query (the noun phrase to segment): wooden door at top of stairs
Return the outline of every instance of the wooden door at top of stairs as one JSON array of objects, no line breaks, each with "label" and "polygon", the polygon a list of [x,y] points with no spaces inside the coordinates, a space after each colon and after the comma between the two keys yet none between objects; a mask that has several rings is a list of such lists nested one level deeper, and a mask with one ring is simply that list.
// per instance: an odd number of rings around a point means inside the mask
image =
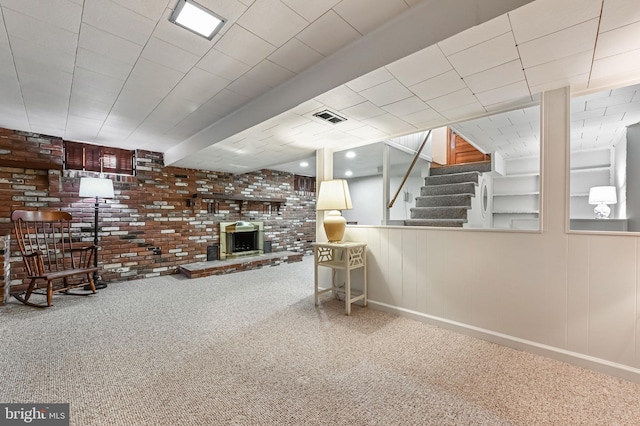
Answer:
[{"label": "wooden door at top of stairs", "polygon": [[482,153],[469,143],[462,137],[450,129],[447,130],[447,164],[450,165],[476,162],[489,161],[491,155]]}]

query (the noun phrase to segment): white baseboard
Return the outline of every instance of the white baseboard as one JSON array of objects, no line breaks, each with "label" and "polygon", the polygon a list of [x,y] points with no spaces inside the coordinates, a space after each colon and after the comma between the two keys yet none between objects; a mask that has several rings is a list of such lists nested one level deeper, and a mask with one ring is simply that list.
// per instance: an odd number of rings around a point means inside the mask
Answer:
[{"label": "white baseboard", "polygon": [[368,304],[371,308],[392,313],[405,317],[420,321],[504,346],[554,359],[633,382],[640,383],[640,369],[575,352],[522,339],[508,335],[437,317],[375,301],[368,299]]}]

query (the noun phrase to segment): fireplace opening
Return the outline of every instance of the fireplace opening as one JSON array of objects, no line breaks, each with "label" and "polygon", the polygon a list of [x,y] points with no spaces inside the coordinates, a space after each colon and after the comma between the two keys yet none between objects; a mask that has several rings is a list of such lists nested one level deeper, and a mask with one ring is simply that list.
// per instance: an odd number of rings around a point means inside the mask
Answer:
[{"label": "fireplace opening", "polygon": [[236,257],[263,254],[264,235],[263,222],[255,222],[240,221],[236,222],[220,222],[220,259],[222,260]]}]

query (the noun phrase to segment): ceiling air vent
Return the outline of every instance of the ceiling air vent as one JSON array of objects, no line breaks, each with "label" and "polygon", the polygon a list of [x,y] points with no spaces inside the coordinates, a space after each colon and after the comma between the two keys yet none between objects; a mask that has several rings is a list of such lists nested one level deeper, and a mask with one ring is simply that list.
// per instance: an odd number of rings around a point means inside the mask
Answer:
[{"label": "ceiling air vent", "polygon": [[316,117],[333,124],[336,124],[347,120],[347,119],[336,114],[328,110],[325,110],[314,114],[312,115]]}]

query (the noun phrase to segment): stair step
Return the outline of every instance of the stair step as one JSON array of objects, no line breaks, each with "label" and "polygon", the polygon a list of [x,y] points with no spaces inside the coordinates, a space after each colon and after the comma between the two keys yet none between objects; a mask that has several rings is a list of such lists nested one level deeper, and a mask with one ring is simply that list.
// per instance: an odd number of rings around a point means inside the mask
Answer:
[{"label": "stair step", "polygon": [[404,222],[405,226],[419,226],[442,227],[463,227],[463,224],[466,223],[466,220],[458,219],[406,219]]},{"label": "stair step", "polygon": [[425,177],[425,186],[432,185],[437,185],[457,183],[470,182],[478,183],[480,172],[473,171],[471,172],[467,172],[450,174],[442,175],[431,176]]},{"label": "stair step", "polygon": [[491,164],[490,160],[485,162],[467,163],[463,164],[451,165],[430,168],[430,176],[442,175],[474,171],[481,172],[487,172],[491,171]]},{"label": "stair step", "polygon": [[471,202],[472,194],[454,194],[452,195],[443,195],[421,196],[415,197],[415,207],[441,207],[448,206],[471,207]]},{"label": "stair step", "polygon": [[467,219],[467,207],[415,207],[410,209],[411,213],[411,219]]},{"label": "stair step", "polygon": [[475,191],[476,183],[469,182],[467,183],[459,183],[438,185],[434,185],[421,187],[420,192],[420,196],[441,195],[462,194],[466,194],[475,195]]}]

